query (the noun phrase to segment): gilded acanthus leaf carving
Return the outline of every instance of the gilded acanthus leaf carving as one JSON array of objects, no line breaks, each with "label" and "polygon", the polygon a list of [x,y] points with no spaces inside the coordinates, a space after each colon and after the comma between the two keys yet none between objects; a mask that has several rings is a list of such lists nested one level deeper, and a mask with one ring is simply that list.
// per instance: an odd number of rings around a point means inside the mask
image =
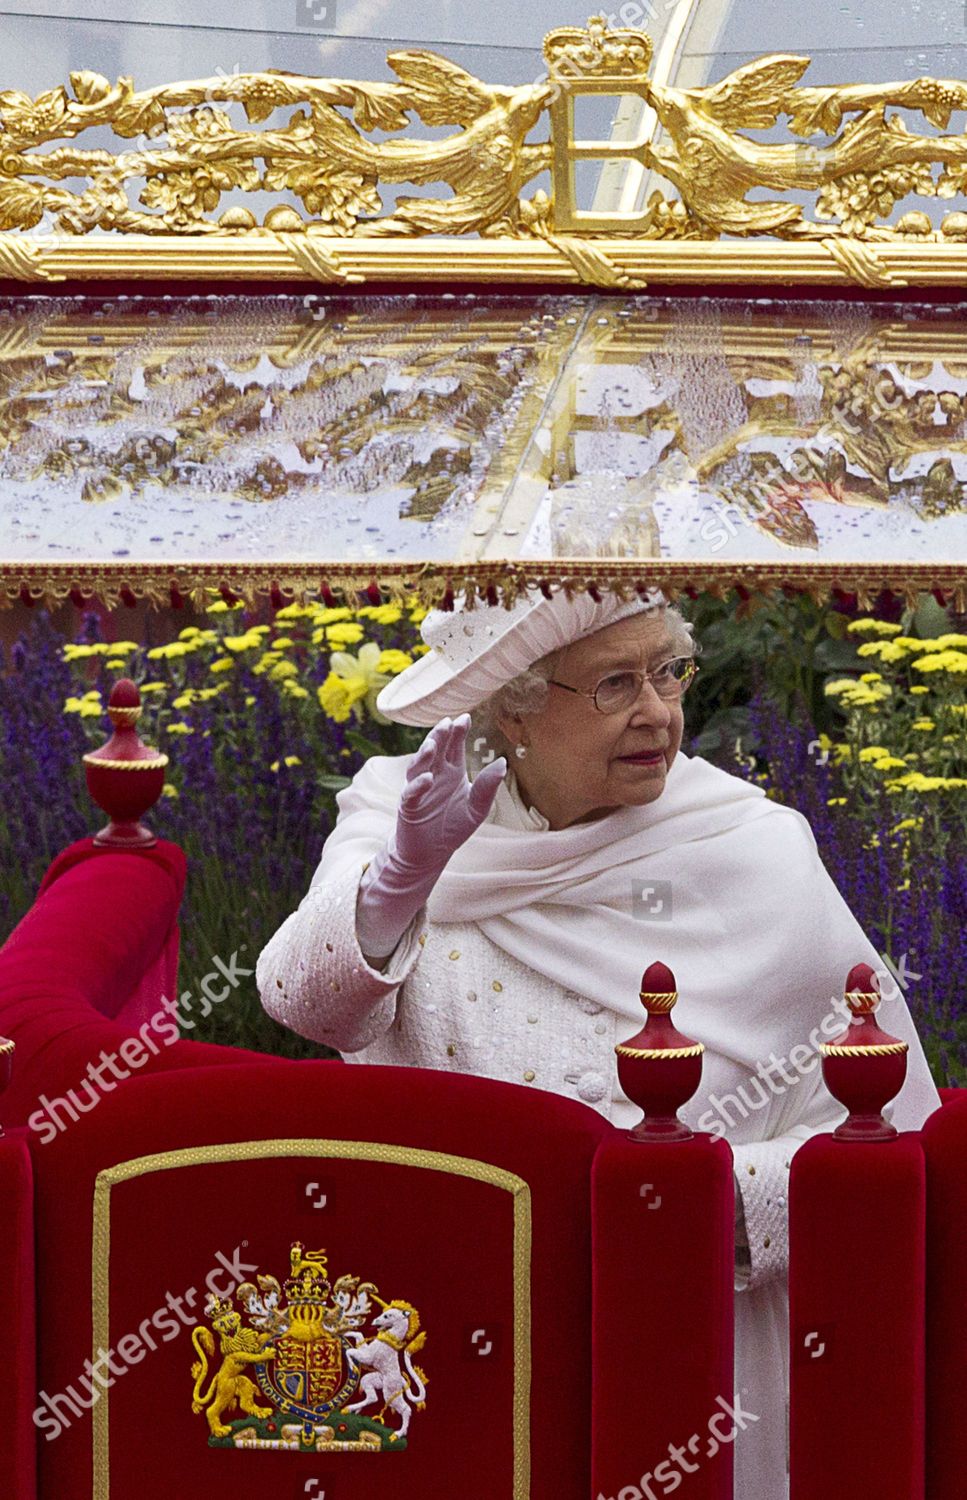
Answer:
[{"label": "gilded acanthus leaf carving", "polygon": [[[74,237],[93,231],[159,236],[229,235],[278,244],[278,234],[370,242],[440,235],[544,243],[547,264],[601,285],[634,286],[645,280],[615,257],[614,242],[700,241],[765,235],[829,249],[828,264],[866,285],[904,284],[872,255],[832,250],[833,242],[957,245],[967,237],[965,213],[928,214],[931,200],[958,198],[967,189],[967,134],[949,131],[951,116],[967,108],[967,82],[926,77],[898,82],[811,87],[800,84],[810,58],[786,52],[759,57],[703,88],[677,88],[651,79],[652,43],[647,34],[594,16],[585,28],[561,27],[544,38],[547,77],[521,86],[490,84],[437,53],[412,48],[389,53],[392,82],[320,78],[275,70],[200,79],[137,90],[132,79],[82,70],[33,98],[14,87],[0,92],[0,230]],[[652,174],[643,206],[617,216],[592,211],[575,201],[575,162],[634,162]],[[638,140],[582,141],[575,134],[573,103],[583,94],[635,95],[655,113],[658,131]],[[258,218],[251,208],[222,198],[236,192],[285,195]],[[118,150],[84,146],[83,137],[106,127],[118,138]],[[549,170],[552,192],[528,192],[530,183]],[[763,142],[753,132],[778,128],[789,138]],[[407,183],[426,190],[416,195],[386,191]],[[921,134],[909,123],[920,114],[930,130]],[[591,248],[591,240],[607,236],[610,248]]]}]

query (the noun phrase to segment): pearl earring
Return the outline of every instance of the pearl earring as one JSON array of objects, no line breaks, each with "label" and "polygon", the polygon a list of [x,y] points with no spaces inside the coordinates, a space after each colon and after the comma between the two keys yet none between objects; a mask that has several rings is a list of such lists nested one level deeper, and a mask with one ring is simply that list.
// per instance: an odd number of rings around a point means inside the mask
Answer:
[{"label": "pearl earring", "polygon": [[527,747],[522,744],[518,744],[515,748],[515,755],[519,758],[523,758],[527,752]]}]

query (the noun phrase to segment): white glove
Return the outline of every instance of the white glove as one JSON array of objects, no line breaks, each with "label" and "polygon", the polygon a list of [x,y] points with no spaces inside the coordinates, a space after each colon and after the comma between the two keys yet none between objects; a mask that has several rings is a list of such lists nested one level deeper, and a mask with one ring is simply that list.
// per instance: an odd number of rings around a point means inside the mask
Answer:
[{"label": "white glove", "polygon": [[356,934],[363,956],[383,959],[393,952],[404,932],[422,906],[453,853],[487,817],[507,768],[506,758],[500,757],[482,769],[471,784],[466,771],[465,744],[471,716],[465,713],[452,720],[446,717],[432,729],[409,767],[398,810],[396,826],[385,848],[374,856],[360,882],[356,911]]}]

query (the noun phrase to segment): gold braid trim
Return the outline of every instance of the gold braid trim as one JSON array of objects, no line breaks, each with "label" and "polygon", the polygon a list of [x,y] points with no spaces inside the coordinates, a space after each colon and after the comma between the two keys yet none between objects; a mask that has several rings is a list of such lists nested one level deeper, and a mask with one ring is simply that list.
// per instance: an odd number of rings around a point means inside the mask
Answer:
[{"label": "gold braid trim", "polygon": [[6,1055],[14,1053],[16,1049],[16,1045],[14,1041],[6,1038],[0,1038],[0,1055]]},{"label": "gold braid trim", "polygon": [[44,253],[39,245],[24,238],[18,239],[11,235],[0,235],[0,277],[23,281],[61,281],[65,279],[64,275],[55,273],[43,264]]},{"label": "gold braid trim", "polygon": [[325,248],[316,237],[308,238],[305,234],[276,232],[274,238],[288,251],[297,269],[322,282],[359,283],[365,279],[361,272],[347,269],[338,255],[333,251]]},{"label": "gold braid trim", "polygon": [[833,1044],[820,1044],[820,1053],[827,1056],[846,1056],[899,1054],[908,1051],[908,1045],[905,1041],[896,1043],[876,1045],[875,1044],[854,1046]]},{"label": "gold braid trim", "polygon": [[851,280],[866,288],[903,287],[908,285],[908,279],[898,274],[887,266],[874,248],[866,243],[850,239],[828,238],[822,242],[835,262]]},{"label": "gold braid trim", "polygon": [[645,1049],[633,1048],[619,1044],[614,1049],[617,1055],[635,1058],[658,1059],[672,1059],[690,1056],[697,1056],[704,1052],[704,1044],[698,1043],[688,1047],[665,1049]]},{"label": "gold braid trim", "polygon": [[160,769],[169,764],[169,758],[167,754],[160,754],[150,759],[135,761],[120,760],[99,758],[93,751],[83,756],[83,762],[115,770],[131,770],[138,771]]},{"label": "gold braid trim", "polygon": [[723,599],[734,588],[749,594],[739,609],[750,607],[753,596],[767,596],[786,587],[806,592],[819,604],[828,599],[834,587],[856,595],[859,610],[870,609],[879,591],[887,588],[915,608],[920,592],[936,589],[952,594],[955,611],[967,612],[967,565],[952,563],[747,563],[586,558],[546,560],[498,560],[483,562],[276,563],[258,564],[199,563],[186,566],[152,564],[0,564],[0,608],[12,606],[22,596],[53,609],[75,589],[85,596],[95,594],[111,608],[120,604],[124,591],[157,607],[169,608],[172,586],[200,611],[226,587],[250,608],[274,586],[299,602],[318,597],[323,584],[352,607],[356,595],[374,585],[394,603],[439,607],[447,588],[466,593],[470,609],[491,590],[509,610],[525,589],[542,582],[562,587],[569,598],[592,586],[628,599],[635,588],[662,590],[672,604],[688,589]]},{"label": "gold braid trim", "polygon": [[645,289],[648,284],[644,276],[632,274],[620,268],[606,253],[591,242],[572,236],[551,233],[543,221],[535,226],[536,233],[551,247],[556,250],[575,271],[583,283],[613,289],[638,290]]},{"label": "gold braid trim", "polygon": [[680,994],[676,991],[668,992],[651,992],[639,991],[639,998],[644,1002],[648,1002],[653,1009],[659,1012],[669,1012],[678,1000]]}]

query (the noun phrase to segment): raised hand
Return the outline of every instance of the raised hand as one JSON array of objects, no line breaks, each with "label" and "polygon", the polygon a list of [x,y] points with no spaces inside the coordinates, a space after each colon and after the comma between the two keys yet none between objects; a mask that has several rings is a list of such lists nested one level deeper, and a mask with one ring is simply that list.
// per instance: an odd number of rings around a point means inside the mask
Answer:
[{"label": "raised hand", "polygon": [[400,801],[395,828],[385,848],[378,852],[361,878],[356,906],[356,931],[362,954],[383,959],[393,951],[409,924],[422,907],[452,854],[486,818],[506,771],[506,759],[500,756],[470,781],[466,773],[465,746],[470,717],[464,713],[454,720],[445,717],[430,733],[410,764]]},{"label": "raised hand", "polygon": [[486,818],[508,767],[504,756],[487,765],[471,783],[466,770],[465,745],[471,717],[464,713],[454,720],[445,717],[430,733],[409,767],[398,813],[395,835],[395,854],[410,869],[443,864]]}]

